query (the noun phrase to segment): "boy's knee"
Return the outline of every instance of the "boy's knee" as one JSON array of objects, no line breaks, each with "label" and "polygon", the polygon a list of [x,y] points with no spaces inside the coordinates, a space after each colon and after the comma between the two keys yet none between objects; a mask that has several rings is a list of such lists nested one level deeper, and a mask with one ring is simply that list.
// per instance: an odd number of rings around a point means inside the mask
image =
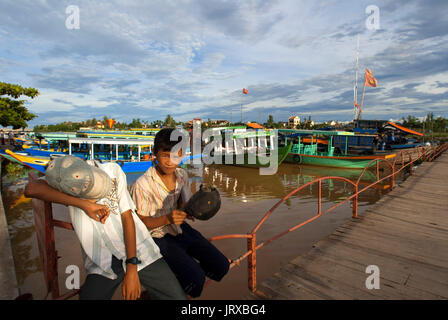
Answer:
[{"label": "boy's knee", "polygon": [[225,258],[219,263],[215,265],[214,270],[207,273],[207,277],[208,277],[215,281],[220,281],[228,272],[230,267],[230,263],[227,258]]},{"label": "boy's knee", "polygon": [[184,291],[189,295],[194,298],[196,298],[200,296],[202,292],[205,282],[205,274],[202,270],[198,270],[191,278],[184,282]]}]

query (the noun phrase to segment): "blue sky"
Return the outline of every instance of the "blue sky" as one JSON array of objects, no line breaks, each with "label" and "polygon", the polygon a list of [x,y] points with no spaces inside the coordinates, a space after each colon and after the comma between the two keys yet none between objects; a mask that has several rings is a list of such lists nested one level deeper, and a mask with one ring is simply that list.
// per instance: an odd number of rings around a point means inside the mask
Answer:
[{"label": "blue sky", "polygon": [[[448,118],[448,0],[409,1],[405,0],[387,1],[280,0],[264,1],[260,0],[236,1],[213,0],[89,1],[0,0],[0,81],[35,87],[42,93],[39,97],[29,102],[28,108],[39,116],[30,125],[84,120],[90,118],[112,117],[119,121],[129,121],[135,118],[151,121],[164,118],[170,113],[178,122],[196,118],[225,119],[240,120],[240,106],[243,105],[243,121],[265,121],[270,113],[276,121],[284,121],[291,115],[310,116],[317,121],[353,119],[353,91],[357,34],[360,38],[359,70],[371,69],[378,80],[378,88],[366,88],[363,115],[364,119],[397,119],[410,114],[423,117],[428,111]],[[74,4],[80,8],[80,29],[66,29],[66,7]],[[380,27],[377,31],[366,28],[366,8],[375,4],[380,10]],[[242,88],[248,88],[248,95],[242,95]]]}]

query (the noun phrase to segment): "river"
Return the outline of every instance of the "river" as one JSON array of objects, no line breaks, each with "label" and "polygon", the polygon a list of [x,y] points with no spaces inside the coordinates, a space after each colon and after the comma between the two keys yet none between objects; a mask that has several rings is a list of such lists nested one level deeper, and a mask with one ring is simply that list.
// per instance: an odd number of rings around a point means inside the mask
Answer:
[{"label": "river", "polygon": [[[355,182],[360,174],[360,170],[342,169],[282,164],[275,175],[262,176],[257,169],[218,165],[191,167],[187,168],[193,191],[198,190],[201,183],[216,185],[221,195],[222,205],[217,215],[210,220],[189,222],[195,228],[208,238],[219,235],[248,233],[274,204],[296,188],[319,177],[330,176],[342,176]],[[31,293],[35,299],[45,299],[46,291],[34,227],[34,221],[30,199],[23,198],[23,191],[27,181],[27,171],[17,175],[2,175],[2,196],[7,217],[20,293]],[[339,226],[351,218],[350,201],[313,222],[274,241],[257,252],[257,281],[260,282],[270,276],[291,259],[310,250],[313,244],[330,234]],[[318,192],[317,183],[297,193],[278,207],[257,233],[257,244],[317,214],[318,200]],[[248,294],[247,283],[247,263],[245,259],[240,265],[232,269],[220,283],[213,282],[208,285],[199,299],[241,299]],[[56,248],[59,256],[59,279],[61,293],[68,292],[65,288],[66,270],[67,265],[78,265],[81,271],[81,284],[85,276],[82,265],[80,245],[73,231],[56,228],[55,233]],[[323,211],[350,196],[352,186],[346,182],[329,180],[323,183],[322,196],[322,207]],[[217,240],[214,244],[228,257],[233,259],[238,257],[247,251],[245,239]],[[359,198],[359,213],[363,212],[389,190],[387,182],[363,192]],[[69,221],[67,207],[55,204],[53,208],[55,218]],[[375,173],[368,171],[362,182],[366,185],[376,179]],[[137,179],[140,174],[131,174],[127,176],[129,186]],[[121,299],[121,290],[117,290],[114,299]]]}]

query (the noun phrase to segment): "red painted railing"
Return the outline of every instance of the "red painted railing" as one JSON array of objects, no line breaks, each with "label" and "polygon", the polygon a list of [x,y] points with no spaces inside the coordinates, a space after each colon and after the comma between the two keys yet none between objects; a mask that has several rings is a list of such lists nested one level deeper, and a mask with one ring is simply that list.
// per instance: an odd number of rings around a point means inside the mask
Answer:
[{"label": "red painted railing", "polygon": [[[243,238],[247,240],[247,251],[238,258],[231,260],[231,268],[237,265],[246,258],[248,259],[248,287],[252,292],[256,292],[256,259],[257,251],[268,244],[288,233],[298,229],[327,213],[346,202],[352,200],[352,218],[358,218],[358,198],[359,194],[383,181],[387,179],[391,179],[391,185],[393,188],[395,175],[402,171],[409,166],[411,175],[413,166],[416,161],[425,160],[432,161],[445,151],[448,150],[448,143],[447,143],[429,152],[424,148],[417,149],[418,158],[412,159],[412,153],[408,151],[403,151],[400,153],[402,166],[399,170],[395,170],[396,160],[393,163],[384,159],[375,159],[370,162],[362,172],[356,183],[346,178],[329,176],[317,179],[307,183],[296,189],[277,202],[263,217],[257,224],[249,234],[234,234],[218,236],[209,239],[213,241],[227,239]],[[53,299],[67,299],[79,293],[79,290],[72,290],[63,295],[60,295],[58,281],[58,254],[55,246],[54,231],[54,227],[58,227],[70,230],[73,230],[71,223],[58,220],[53,218],[52,206],[51,203],[42,201],[37,199],[33,199],[33,209],[40,254],[43,265],[45,280],[48,293],[51,293]],[[316,183],[317,183],[319,188],[318,193],[318,206],[317,215],[278,234],[261,243],[257,244],[256,239],[256,235],[263,224],[280,205],[289,198],[301,190]],[[353,185],[353,194],[341,202],[335,205],[322,213],[322,182],[330,179],[343,181]],[[359,189],[363,175],[372,164],[376,163],[377,181],[360,190]],[[380,179],[380,162],[386,162],[393,172],[389,175]],[[29,180],[38,179],[36,174],[33,172],[29,174]],[[410,161],[405,164],[406,155]]]},{"label": "red painted railing", "polygon": [[[239,265],[242,260],[248,258],[248,287],[252,293],[264,294],[256,291],[256,276],[257,272],[256,265],[256,261],[257,251],[273,241],[292,231],[296,230],[315,220],[345,203],[352,200],[352,218],[358,218],[358,198],[361,193],[388,179],[391,179],[391,188],[394,187],[396,175],[409,167],[409,174],[413,175],[413,167],[416,162],[423,160],[433,161],[435,158],[448,149],[448,143],[445,144],[433,150],[429,150],[423,147],[414,148],[413,151],[405,150],[399,151],[401,166],[398,170],[396,169],[397,159],[392,162],[386,159],[380,158],[374,159],[364,168],[356,182],[350,180],[342,177],[336,177],[330,176],[317,179],[303,185],[294,190],[276,203],[262,218],[252,230],[249,234],[234,234],[217,236],[209,239],[211,241],[235,238],[243,238],[247,239],[247,251],[238,258],[231,260],[231,268]],[[317,215],[278,234],[261,243],[257,244],[257,233],[263,224],[282,203],[301,190],[317,183],[318,185],[318,204]],[[322,212],[322,182],[327,180],[334,180],[345,181],[353,186],[353,193],[343,201]],[[359,187],[363,176],[368,169],[376,165],[377,180],[360,190]],[[390,174],[384,177],[380,178],[380,163],[384,161],[391,170]],[[207,284],[211,281],[210,279]]]}]

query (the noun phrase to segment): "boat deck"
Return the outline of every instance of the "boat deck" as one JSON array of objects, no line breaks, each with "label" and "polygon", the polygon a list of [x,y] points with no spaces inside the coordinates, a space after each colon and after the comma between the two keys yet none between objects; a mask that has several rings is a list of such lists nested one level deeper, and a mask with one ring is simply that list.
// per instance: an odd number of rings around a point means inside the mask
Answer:
[{"label": "boat deck", "polygon": [[[448,155],[444,154],[434,162],[424,162],[407,180],[381,199],[358,219],[354,219],[344,224],[328,237],[314,245],[308,253],[292,260],[271,277],[259,284],[257,289],[264,295],[264,299],[433,299],[448,299]],[[366,272],[366,268],[372,264],[379,268],[380,276],[379,289],[366,289],[366,280],[371,274]],[[259,295],[251,294],[248,299],[262,299]]]}]

